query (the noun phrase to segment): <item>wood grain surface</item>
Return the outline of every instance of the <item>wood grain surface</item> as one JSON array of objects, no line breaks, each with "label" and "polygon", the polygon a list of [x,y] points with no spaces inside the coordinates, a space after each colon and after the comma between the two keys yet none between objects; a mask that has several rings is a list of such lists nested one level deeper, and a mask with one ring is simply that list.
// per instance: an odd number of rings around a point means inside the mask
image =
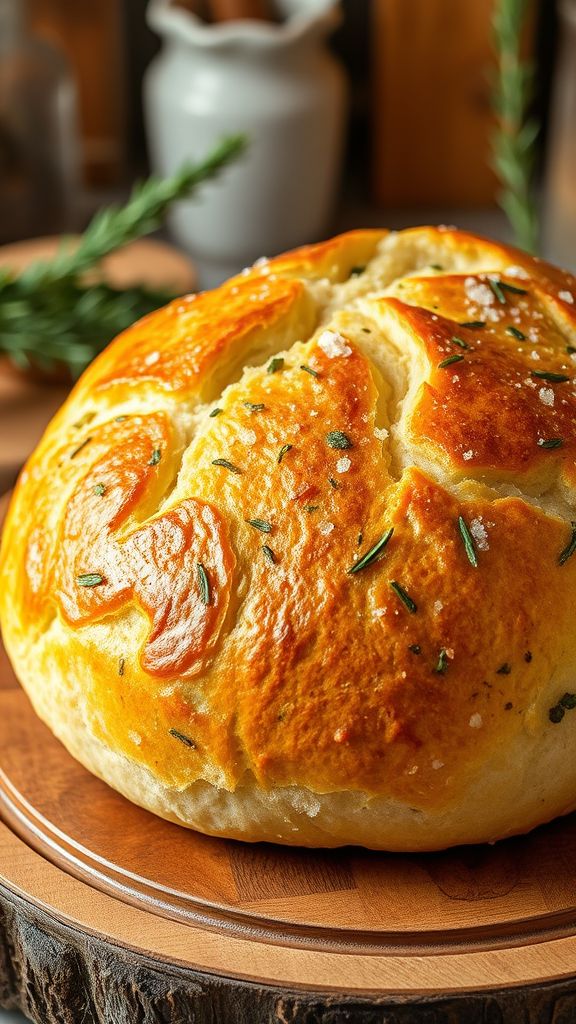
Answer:
[{"label": "wood grain surface", "polygon": [[348,847],[339,851],[310,851],[211,839],[163,821],[129,803],[78,765],[36,717],[0,649],[0,927],[0,1006],[19,1007],[41,1024],[197,1024],[360,1022],[364,1024],[457,1024],[564,1024],[576,1020],[576,818],[565,818],[525,836],[490,847],[462,848],[427,856],[386,855]]}]

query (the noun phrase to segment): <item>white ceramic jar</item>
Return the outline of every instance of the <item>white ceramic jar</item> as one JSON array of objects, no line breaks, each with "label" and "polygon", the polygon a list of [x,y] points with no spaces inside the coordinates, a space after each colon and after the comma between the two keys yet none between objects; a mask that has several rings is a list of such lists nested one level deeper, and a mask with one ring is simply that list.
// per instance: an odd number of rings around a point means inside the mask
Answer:
[{"label": "white ceramic jar", "polygon": [[268,256],[321,237],[329,217],[339,177],[347,91],[342,70],[325,46],[325,38],[339,21],[339,7],[333,0],[279,0],[278,7],[285,20],[278,23],[240,21],[209,25],[167,0],[150,0],[147,13],[150,26],[163,37],[164,46],[147,71],[144,87],[146,121],[153,168],[164,175],[173,172],[185,161],[200,159],[221,136],[245,132],[249,141],[248,152],[219,179],[204,186],[196,199],[178,205],[169,223],[176,239],[196,257],[202,287],[211,287],[260,256]]}]

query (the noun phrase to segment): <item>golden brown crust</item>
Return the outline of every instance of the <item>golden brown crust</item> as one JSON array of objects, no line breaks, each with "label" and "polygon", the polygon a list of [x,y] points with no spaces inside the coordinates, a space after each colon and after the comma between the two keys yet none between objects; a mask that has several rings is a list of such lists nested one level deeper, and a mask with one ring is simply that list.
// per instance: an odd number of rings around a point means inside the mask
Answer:
[{"label": "golden brown crust", "polygon": [[[397,849],[425,847],[416,813],[425,815],[429,848],[501,834],[506,814],[505,774],[520,770],[501,761],[507,748],[554,766],[546,792],[509,810],[515,831],[576,805],[571,773],[560,777],[549,744],[569,735],[576,664],[576,639],[571,613],[576,589],[576,557],[569,557],[576,484],[576,280],[506,247],[447,229],[422,228],[400,233],[358,232],[257,265],[214,292],[178,301],[126,331],[86,373],[26,467],[12,503],[2,547],[0,612],[5,639],[17,671],[43,716],[82,759],[81,733],[98,754],[83,759],[119,788],[158,812],[186,819],[186,812],[166,809],[170,793],[209,784],[250,795],[270,812],[227,832],[253,839],[280,836],[273,812],[282,791],[315,794],[372,802],[371,825],[336,824],[333,809],[294,837],[295,842],[358,842]],[[480,820],[468,800],[483,778],[498,779],[498,799]],[[388,535],[379,557],[357,571],[362,556]],[[189,811],[190,824],[214,830],[209,816]],[[151,779],[148,799],[130,776]],[[52,713],[43,678],[59,693]],[[109,749],[115,770],[102,767]],[[69,699],[69,724],[60,721]],[[399,819],[394,808],[413,809]]]}]

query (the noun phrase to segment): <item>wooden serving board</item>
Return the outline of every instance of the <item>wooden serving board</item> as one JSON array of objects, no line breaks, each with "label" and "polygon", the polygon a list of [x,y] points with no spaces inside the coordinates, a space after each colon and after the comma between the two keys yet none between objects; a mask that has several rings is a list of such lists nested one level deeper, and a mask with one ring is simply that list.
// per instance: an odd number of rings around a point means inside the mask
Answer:
[{"label": "wooden serving board", "polygon": [[131,804],[78,765],[35,716],[0,647],[0,1006],[19,1007],[40,1024],[301,1024],[357,1022],[364,1024],[503,1024],[563,1024],[576,1020],[576,816],[561,819],[524,837],[489,846],[454,849],[443,854],[402,856],[346,848],[336,851],[309,851],[212,839],[168,823]]}]

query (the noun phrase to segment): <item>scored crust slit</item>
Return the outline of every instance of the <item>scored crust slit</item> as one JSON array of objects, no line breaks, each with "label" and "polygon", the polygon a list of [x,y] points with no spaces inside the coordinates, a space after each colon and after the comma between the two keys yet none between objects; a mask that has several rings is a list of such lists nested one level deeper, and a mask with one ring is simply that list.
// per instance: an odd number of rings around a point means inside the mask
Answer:
[{"label": "scored crust slit", "polygon": [[52,423],[21,476],[8,514],[1,554],[0,611],[4,639],[15,670],[38,713],[79,761],[129,798],[170,820],[216,835],[314,846],[354,843],[391,850],[424,850],[494,839],[524,831],[576,807],[576,634],[573,609],[576,592],[576,280],[516,250],[451,229],[421,228],[403,232],[359,231],[258,264],[211,292],[179,299],[126,330],[88,369]]}]

